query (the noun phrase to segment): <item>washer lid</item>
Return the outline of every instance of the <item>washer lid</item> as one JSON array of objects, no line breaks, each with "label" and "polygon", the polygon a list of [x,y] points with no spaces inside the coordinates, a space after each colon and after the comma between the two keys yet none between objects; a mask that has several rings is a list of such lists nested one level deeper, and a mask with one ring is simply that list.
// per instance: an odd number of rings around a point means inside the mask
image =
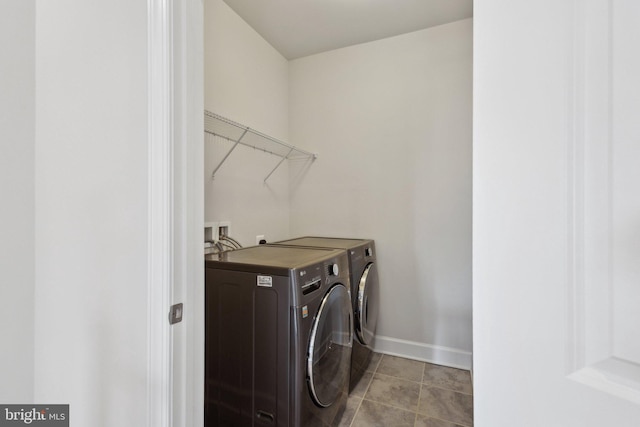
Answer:
[{"label": "washer lid", "polygon": [[219,254],[205,254],[205,267],[241,271],[252,271],[283,275],[287,275],[290,270],[307,267],[341,255],[344,252],[338,249],[318,248],[309,248],[280,246],[260,245],[231,251],[223,252]]},{"label": "washer lid", "polygon": [[343,284],[338,284],[330,289],[323,298],[312,325],[310,341],[307,356],[307,373],[310,392],[315,403],[322,407],[327,407],[334,403],[344,391],[349,380],[352,345],[352,317],[351,300],[347,289]]}]

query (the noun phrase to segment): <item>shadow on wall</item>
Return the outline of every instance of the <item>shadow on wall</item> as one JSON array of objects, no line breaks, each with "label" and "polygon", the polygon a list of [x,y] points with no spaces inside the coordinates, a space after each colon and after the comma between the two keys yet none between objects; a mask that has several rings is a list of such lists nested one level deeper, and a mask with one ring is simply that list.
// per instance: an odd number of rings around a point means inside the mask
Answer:
[{"label": "shadow on wall", "polygon": [[290,197],[294,197],[302,183],[309,172],[313,164],[317,162],[317,159],[289,159],[290,189]]}]

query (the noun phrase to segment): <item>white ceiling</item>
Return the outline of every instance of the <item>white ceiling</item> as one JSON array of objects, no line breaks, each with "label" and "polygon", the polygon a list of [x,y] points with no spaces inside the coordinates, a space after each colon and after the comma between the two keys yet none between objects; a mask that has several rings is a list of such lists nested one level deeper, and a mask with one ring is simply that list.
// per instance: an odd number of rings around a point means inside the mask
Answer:
[{"label": "white ceiling", "polygon": [[293,59],[317,53],[406,33],[471,17],[473,10],[473,0],[259,0],[224,0],[229,6],[287,59]]}]

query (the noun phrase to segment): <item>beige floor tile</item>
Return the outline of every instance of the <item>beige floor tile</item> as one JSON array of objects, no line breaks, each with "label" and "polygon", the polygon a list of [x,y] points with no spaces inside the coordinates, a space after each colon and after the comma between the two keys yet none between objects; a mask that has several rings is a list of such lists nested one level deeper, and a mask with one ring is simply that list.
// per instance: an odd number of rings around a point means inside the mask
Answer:
[{"label": "beige floor tile", "polygon": [[351,427],[413,427],[415,421],[416,413],[389,406],[379,403],[366,400],[362,401]]},{"label": "beige floor tile", "polygon": [[415,423],[415,427],[462,427],[462,426],[450,422],[428,417],[422,415],[418,415]]},{"label": "beige floor tile", "polygon": [[440,388],[435,387],[431,387],[426,384],[422,388],[419,405],[418,412],[420,414],[447,421],[465,426],[473,426],[473,397],[470,395]]},{"label": "beige floor tile", "polygon": [[419,400],[421,383],[418,383],[376,373],[373,378],[365,395],[365,399],[397,407],[411,411],[416,411]]},{"label": "beige floor tile", "polygon": [[374,353],[372,360],[366,372],[350,394],[346,409],[338,427],[370,427],[374,426],[395,427],[405,426],[426,427],[473,427],[473,402],[471,378],[468,371],[445,367],[408,359]]},{"label": "beige floor tile", "polygon": [[370,383],[373,376],[373,372],[366,371],[368,372],[364,372],[362,376],[349,395],[353,395],[363,397],[368,389]]},{"label": "beige floor tile", "polygon": [[423,362],[387,355],[383,355],[376,371],[378,373],[396,377],[411,381],[421,382],[422,380],[425,363]]},{"label": "beige floor tile", "polygon": [[458,369],[431,364],[428,362],[425,366],[424,375],[422,381],[424,383],[434,386],[468,394],[472,394],[472,386],[470,372],[465,370]]}]

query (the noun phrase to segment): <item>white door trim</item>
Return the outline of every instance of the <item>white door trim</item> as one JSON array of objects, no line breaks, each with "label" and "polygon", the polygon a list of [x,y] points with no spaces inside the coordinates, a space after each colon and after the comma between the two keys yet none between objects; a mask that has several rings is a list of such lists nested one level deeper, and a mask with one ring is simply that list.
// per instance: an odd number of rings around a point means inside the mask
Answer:
[{"label": "white door trim", "polygon": [[173,109],[172,4],[171,0],[148,0],[148,207],[148,335],[147,356],[148,360],[147,379],[147,427],[167,427],[171,425],[172,411],[172,355],[171,332],[168,320],[168,312],[173,284],[173,156],[174,145],[173,126]]},{"label": "white door trim", "polygon": [[184,318],[182,323],[174,325],[172,329],[172,407],[172,425],[178,427],[200,427],[204,425],[204,270],[203,266],[204,214],[204,113],[203,22],[203,0],[173,0],[173,115],[174,148],[173,205],[174,242],[173,251],[174,263],[172,295],[173,303],[184,302]]},{"label": "white door trim", "polygon": [[640,368],[635,361],[629,361],[617,356],[613,336],[625,333],[616,330],[614,318],[614,297],[620,284],[614,273],[615,254],[614,239],[615,224],[614,213],[614,196],[616,189],[614,185],[614,121],[616,117],[614,106],[614,2],[610,0],[581,0],[575,2],[573,61],[572,116],[568,171],[569,219],[569,254],[567,345],[567,375],[573,380],[640,405]]}]

